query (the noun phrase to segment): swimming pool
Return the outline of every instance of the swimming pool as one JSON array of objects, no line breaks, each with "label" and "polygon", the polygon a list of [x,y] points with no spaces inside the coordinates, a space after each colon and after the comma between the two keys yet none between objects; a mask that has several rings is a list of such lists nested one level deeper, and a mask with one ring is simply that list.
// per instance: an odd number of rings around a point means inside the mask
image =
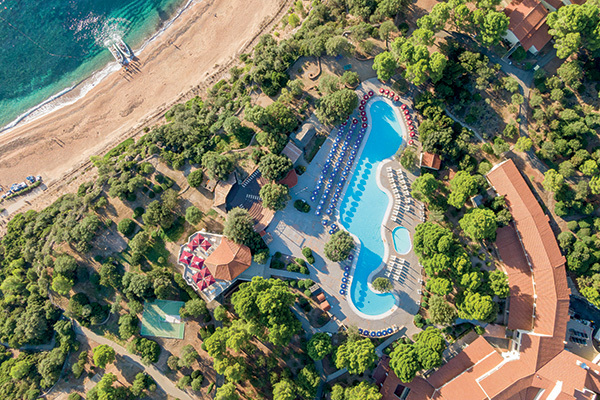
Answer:
[{"label": "swimming pool", "polygon": [[401,255],[407,254],[411,249],[411,243],[410,234],[407,228],[401,227],[396,227],[393,231],[393,235],[394,246],[397,253]]},{"label": "swimming pool", "polygon": [[381,233],[381,228],[389,202],[388,195],[378,187],[376,174],[378,165],[384,160],[394,155],[401,144],[403,128],[399,119],[399,114],[385,100],[377,99],[369,103],[367,109],[371,123],[369,135],[362,151],[356,163],[355,169],[340,206],[339,220],[343,227],[353,234],[357,236],[361,243],[361,249],[357,260],[350,290],[351,301],[359,312],[369,316],[375,316],[383,314],[390,310],[396,303],[394,295],[390,293],[376,293],[370,290],[368,283],[369,275],[382,264],[385,249]]}]

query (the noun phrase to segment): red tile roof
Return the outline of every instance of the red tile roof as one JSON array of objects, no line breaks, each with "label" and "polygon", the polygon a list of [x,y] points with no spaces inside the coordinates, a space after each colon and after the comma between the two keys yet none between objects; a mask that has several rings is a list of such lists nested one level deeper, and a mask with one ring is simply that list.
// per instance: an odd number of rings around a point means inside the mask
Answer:
[{"label": "red tile roof", "polygon": [[441,165],[441,158],[436,154],[425,152],[424,151],[421,155],[420,163],[421,167],[425,167],[436,170],[439,170]]},{"label": "red tile roof", "polygon": [[497,230],[496,242],[502,262],[504,263],[508,278],[510,289],[509,301],[510,307],[507,329],[516,330],[514,329],[531,330],[533,327],[534,297],[534,290],[531,270],[524,255],[522,247],[516,232],[512,226],[507,226]]},{"label": "red tile roof", "polygon": [[206,258],[205,263],[214,278],[224,280],[232,280],[248,268],[251,264],[252,258],[250,250],[247,246],[235,243],[227,238],[223,237],[221,242],[217,248]]},{"label": "red tile roof", "polygon": [[538,52],[550,41],[551,37],[548,31],[548,26],[546,23],[546,19],[548,12],[544,6],[537,0],[515,0],[508,5],[504,11],[510,20],[508,28],[517,38],[525,50],[529,51],[533,45]]}]

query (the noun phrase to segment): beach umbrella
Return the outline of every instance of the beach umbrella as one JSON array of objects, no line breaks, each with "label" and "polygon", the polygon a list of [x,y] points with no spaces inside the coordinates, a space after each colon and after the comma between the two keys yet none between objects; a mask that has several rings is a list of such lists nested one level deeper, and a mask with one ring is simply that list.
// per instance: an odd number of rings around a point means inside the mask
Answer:
[{"label": "beach umbrella", "polygon": [[361,105],[365,105],[366,104],[366,100],[361,100],[360,103]]},{"label": "beach umbrella", "polygon": [[315,215],[319,216],[321,213],[318,209],[316,212],[315,210]]},{"label": "beach umbrella", "polygon": [[183,256],[182,255],[179,259],[179,263],[186,264],[184,265],[189,265],[189,259]]},{"label": "beach umbrella", "polygon": [[374,93],[371,89],[368,93],[368,94],[371,98],[374,94]]},{"label": "beach umbrella", "polygon": [[340,295],[345,295],[346,293],[346,291],[345,290],[341,290],[339,291]]},{"label": "beach umbrella", "polygon": [[367,122],[367,117],[365,116],[363,116],[362,119],[363,122]]},{"label": "beach umbrella", "polygon": [[363,94],[363,99],[368,100],[369,96],[366,94],[364,96]]},{"label": "beach umbrella", "polygon": [[366,116],[366,110],[365,112],[364,110],[360,112],[361,116]]},{"label": "beach umbrella", "polygon": [[324,219],[323,221],[322,219],[322,223],[325,227],[326,225],[327,227],[328,221]]},{"label": "beach umbrella", "polygon": [[353,118],[352,124],[355,125],[359,122],[358,121],[356,118]]},{"label": "beach umbrella", "polygon": [[212,246],[212,245],[208,240],[204,240],[200,245],[205,251],[211,248]]},{"label": "beach umbrella", "polygon": [[311,202],[312,200],[313,202],[317,199],[316,198],[315,196],[311,196],[310,200],[311,198]]},{"label": "beach umbrella", "polygon": [[341,124],[344,125],[344,126],[348,124],[347,123],[346,121]]},{"label": "beach umbrella", "polygon": [[407,109],[407,105],[406,104],[402,104],[401,107],[404,111],[405,110]]},{"label": "beach umbrella", "polygon": [[397,96],[395,96],[394,99],[395,101],[399,101],[399,97]]},{"label": "beach umbrella", "polygon": [[200,258],[201,257],[194,256],[191,262],[190,266],[197,269],[201,269],[203,267],[204,263],[204,259]]},{"label": "beach umbrella", "polygon": [[202,280],[203,276],[201,276],[200,272],[198,272],[192,276],[192,280],[197,284]]},{"label": "beach umbrella", "polygon": [[367,123],[363,123],[362,126],[363,128],[367,128],[368,124]]},{"label": "beach umbrella", "polygon": [[384,93],[387,95],[389,95],[390,92],[387,88]]},{"label": "beach umbrella", "polygon": [[360,111],[366,110],[365,109],[364,105],[360,105],[359,108]]},{"label": "beach umbrella", "polygon": [[414,141],[413,140],[409,140],[408,144],[409,142],[409,145],[413,145]]},{"label": "beach umbrella", "polygon": [[414,132],[410,132],[410,137],[415,137],[415,133]]},{"label": "beach umbrella", "polygon": [[382,88],[380,88],[379,91],[379,93],[384,93],[384,89]]},{"label": "beach umbrella", "polygon": [[390,95],[392,98],[395,97],[395,93],[394,92],[390,92]]},{"label": "beach umbrella", "polygon": [[408,115],[409,113],[409,111],[405,109],[404,112],[405,115]]}]

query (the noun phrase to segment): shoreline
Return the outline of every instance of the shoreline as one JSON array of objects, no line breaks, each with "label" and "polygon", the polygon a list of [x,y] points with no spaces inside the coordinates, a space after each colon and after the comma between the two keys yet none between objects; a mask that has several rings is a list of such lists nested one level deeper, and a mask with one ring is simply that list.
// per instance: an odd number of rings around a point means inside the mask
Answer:
[{"label": "shoreline", "polygon": [[[122,68],[119,63],[111,59],[107,64],[95,70],[89,75],[81,79],[76,83],[53,94],[41,102],[31,107],[4,126],[0,126],[0,136],[8,133],[13,129],[27,124],[69,105],[73,104],[87,95],[93,88]],[[149,35],[138,48],[132,50],[135,57],[140,56],[144,49],[168,30],[169,27],[187,10],[195,3],[198,3],[204,0],[186,0],[182,6],[178,7],[173,15],[162,23],[158,30]]]},{"label": "shoreline", "polygon": [[10,214],[32,208],[39,209],[49,204],[76,184],[91,175],[83,176],[91,167],[90,156],[102,154],[121,141],[142,134],[144,128],[161,122],[165,112],[174,105],[200,94],[228,71],[237,60],[237,56],[253,47],[261,35],[271,30],[285,12],[291,1],[271,0],[231,0],[226,3],[219,0],[206,0],[194,4],[157,40],[151,42],[138,63],[139,68],[131,77],[123,73],[114,73],[94,88],[80,100],[23,126],[18,126],[0,136],[0,185],[5,186],[21,180],[28,174],[42,175],[48,186],[46,191],[36,197],[35,203],[29,203],[34,197],[28,196],[5,205]]}]

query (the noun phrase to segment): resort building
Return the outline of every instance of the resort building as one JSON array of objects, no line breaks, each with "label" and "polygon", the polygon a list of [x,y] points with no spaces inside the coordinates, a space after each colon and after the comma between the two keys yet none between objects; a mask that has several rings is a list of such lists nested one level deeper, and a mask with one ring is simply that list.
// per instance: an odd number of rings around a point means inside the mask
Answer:
[{"label": "resort building", "polygon": [[524,50],[529,51],[533,54],[537,54],[551,39],[551,35],[548,33],[549,28],[546,22],[548,11],[544,5],[538,0],[514,0],[505,8],[504,13],[508,16],[510,20],[507,32],[505,38],[514,46],[520,43]]},{"label": "resort building", "polygon": [[441,159],[439,155],[431,153],[426,152],[422,152],[420,156],[420,167],[425,167],[436,171],[440,169],[441,165]]},{"label": "resort building", "polygon": [[510,290],[507,334],[509,345],[507,350],[501,351],[491,345],[485,337],[479,337],[447,363],[427,377],[418,377],[408,384],[401,383],[387,365],[387,360],[382,361],[376,372],[384,400],[400,399],[415,400],[433,399],[438,400],[495,400],[596,399],[600,391],[600,367],[565,350],[567,329],[569,297],[564,260],[546,215],[512,160],[508,160],[496,165],[486,176],[498,195],[504,196],[514,219],[513,224],[498,231],[497,245],[508,275]]}]

